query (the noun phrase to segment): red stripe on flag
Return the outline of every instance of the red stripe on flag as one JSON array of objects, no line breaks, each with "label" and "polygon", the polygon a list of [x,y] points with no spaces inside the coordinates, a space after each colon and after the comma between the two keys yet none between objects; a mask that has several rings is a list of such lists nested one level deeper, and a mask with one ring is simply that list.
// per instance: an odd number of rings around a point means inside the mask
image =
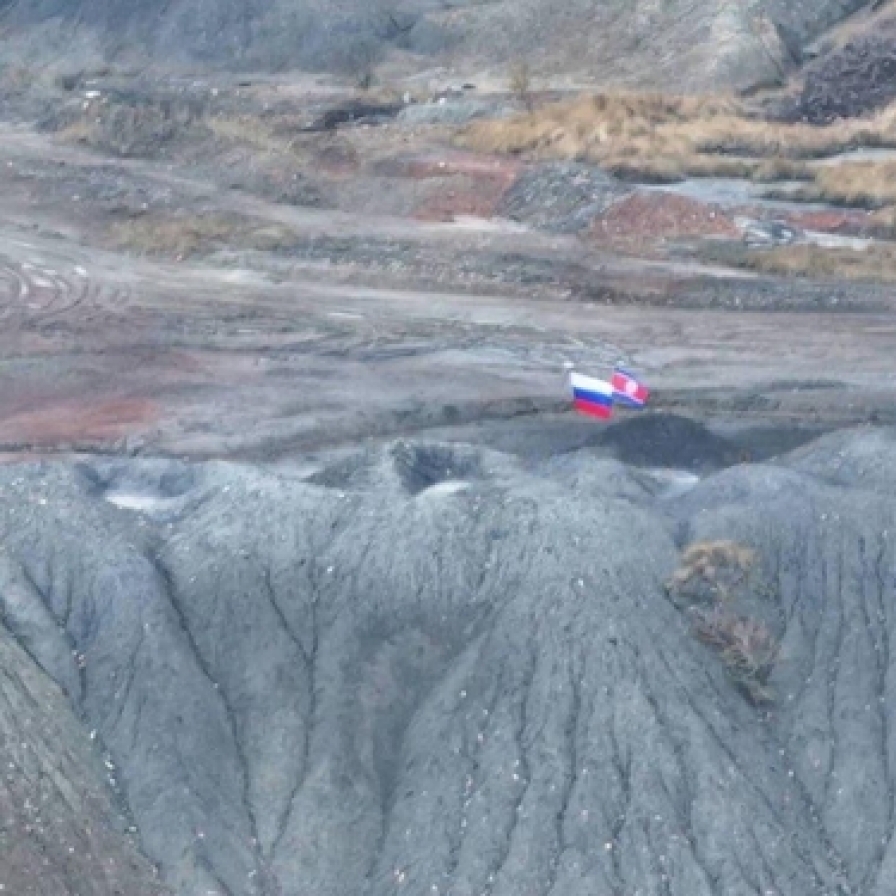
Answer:
[{"label": "red stripe on flag", "polygon": [[612,406],[599,404],[590,402],[577,398],[574,402],[574,407],[581,413],[601,419],[608,419],[612,417]]}]

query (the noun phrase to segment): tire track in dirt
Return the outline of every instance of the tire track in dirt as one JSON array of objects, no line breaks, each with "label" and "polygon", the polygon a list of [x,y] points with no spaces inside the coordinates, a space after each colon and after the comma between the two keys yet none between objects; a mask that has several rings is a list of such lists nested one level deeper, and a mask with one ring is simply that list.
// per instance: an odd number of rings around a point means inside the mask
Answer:
[{"label": "tire track in dirt", "polygon": [[81,305],[91,292],[91,282],[87,272],[80,268],[68,274],[46,267],[26,262],[12,262],[0,259],[0,320],[5,321],[19,319],[51,317],[69,312]]}]

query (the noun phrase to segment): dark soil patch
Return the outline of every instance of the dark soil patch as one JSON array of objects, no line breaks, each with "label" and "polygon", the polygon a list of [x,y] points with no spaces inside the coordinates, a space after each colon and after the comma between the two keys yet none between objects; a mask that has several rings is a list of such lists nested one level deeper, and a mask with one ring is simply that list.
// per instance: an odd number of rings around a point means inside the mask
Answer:
[{"label": "dark soil patch", "polygon": [[802,446],[818,435],[817,431],[791,426],[769,426],[745,428],[738,432],[722,435],[703,422],[681,415],[659,412],[645,414],[614,424],[599,436],[597,446],[609,449],[622,461],[635,466],[671,468],[704,471],[719,469],[741,463],[763,461]]},{"label": "dark soil patch", "polygon": [[599,437],[598,444],[613,451],[624,462],[638,466],[667,467],[686,469],[720,468],[738,461],[737,447],[727,440],[713,433],[704,425],[688,417],[663,413],[649,413],[619,423],[609,428]]},{"label": "dark soil patch", "polygon": [[847,44],[814,65],[806,74],[804,88],[794,108],[792,117],[801,118],[815,124],[826,124],[838,118],[856,118],[882,108],[896,100],[896,24],[880,34],[863,37]]},{"label": "dark soil patch", "polygon": [[404,106],[400,103],[386,103],[361,100],[351,100],[323,111],[309,122],[302,130],[308,132],[334,131],[341,126],[363,124],[380,124],[394,118]]}]

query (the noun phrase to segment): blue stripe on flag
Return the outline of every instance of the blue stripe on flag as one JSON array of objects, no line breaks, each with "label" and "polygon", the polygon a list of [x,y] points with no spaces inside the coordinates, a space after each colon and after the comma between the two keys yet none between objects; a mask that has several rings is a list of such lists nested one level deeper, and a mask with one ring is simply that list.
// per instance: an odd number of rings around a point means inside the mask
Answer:
[{"label": "blue stripe on flag", "polygon": [[613,405],[614,399],[612,395],[573,387],[574,399],[610,407]]}]

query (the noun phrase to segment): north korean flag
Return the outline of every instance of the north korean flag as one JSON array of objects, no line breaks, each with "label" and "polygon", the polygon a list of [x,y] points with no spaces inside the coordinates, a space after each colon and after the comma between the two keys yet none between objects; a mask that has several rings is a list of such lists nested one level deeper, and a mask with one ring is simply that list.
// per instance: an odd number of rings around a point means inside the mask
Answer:
[{"label": "north korean flag", "polygon": [[649,394],[648,388],[630,373],[622,368],[616,366],[612,376],[611,383],[615,400],[624,405],[635,408],[642,408],[646,405]]}]

